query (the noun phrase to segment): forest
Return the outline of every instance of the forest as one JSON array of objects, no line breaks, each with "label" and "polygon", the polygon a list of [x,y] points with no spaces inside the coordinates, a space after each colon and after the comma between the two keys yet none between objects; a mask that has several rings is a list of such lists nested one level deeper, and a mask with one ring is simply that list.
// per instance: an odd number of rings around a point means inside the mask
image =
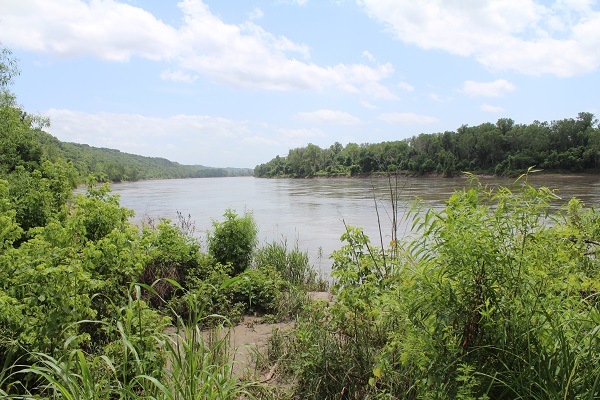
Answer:
[{"label": "forest", "polygon": [[[16,399],[86,400],[139,399],[175,400],[304,399],[440,399],[572,399],[589,400],[600,399],[600,212],[573,198],[557,208],[553,190],[528,184],[529,169],[507,187],[486,187],[472,174],[467,185],[450,196],[442,210],[431,209],[417,201],[406,210],[395,199],[404,179],[397,174],[386,175],[389,197],[381,214],[380,238],[368,238],[360,227],[347,226],[340,233],[340,248],[332,253],[331,281],[324,281],[309,263],[307,253],[286,242],[258,243],[258,228],[250,211],[226,210],[221,220],[214,221],[205,239],[196,237],[194,221],[182,214],[174,221],[164,219],[132,224],[133,211],[121,206],[107,183],[100,184],[94,175],[88,177],[86,193],[73,194],[80,175],[73,161],[52,153],[36,140],[46,120],[22,111],[8,87],[17,70],[8,50],[0,53],[0,309],[0,397]],[[228,341],[233,327],[249,314],[260,319],[258,323],[288,322],[287,329],[273,328],[265,350],[252,352],[252,364],[236,371],[238,350]],[[313,300],[308,293],[328,289],[333,295],[331,301]],[[400,232],[400,219],[406,219],[413,231],[404,237]],[[597,132],[593,118],[583,132]],[[572,123],[583,124],[583,115]]]},{"label": "forest", "polygon": [[210,167],[198,165],[184,165],[158,157],[148,157],[125,153],[115,149],[98,148],[83,144],[61,142],[52,136],[44,132],[38,132],[39,140],[45,153],[53,160],[60,158],[72,161],[79,177],[88,177],[91,173],[99,182],[111,182],[132,181],[154,179],[193,178],[240,176],[252,176],[253,170],[249,168],[217,167]]},{"label": "forest", "polygon": [[422,134],[404,140],[372,144],[366,143],[360,144],[350,143],[345,146],[336,142],[328,148],[323,149],[313,144],[289,150],[287,157],[278,156],[268,162],[255,167],[254,176],[259,177],[284,177],[349,176],[378,173],[433,174],[451,176],[465,172],[492,174],[500,176],[517,176],[533,166],[544,170],[565,173],[585,171],[597,171],[600,166],[600,127],[596,118],[592,113],[580,112],[577,117],[547,122],[534,121],[530,124],[517,124],[510,118],[501,118],[495,123],[485,123],[471,127],[464,125],[454,131],[446,131],[442,133]]}]

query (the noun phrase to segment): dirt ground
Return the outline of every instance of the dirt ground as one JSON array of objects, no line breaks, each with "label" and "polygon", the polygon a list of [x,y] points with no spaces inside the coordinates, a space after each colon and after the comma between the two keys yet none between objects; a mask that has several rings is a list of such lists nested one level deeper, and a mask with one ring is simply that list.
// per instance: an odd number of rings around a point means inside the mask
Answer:
[{"label": "dirt ground", "polygon": [[[272,334],[274,329],[278,329],[282,331],[293,328],[295,322],[262,323],[262,318],[255,316],[246,316],[242,322],[234,327],[230,330],[222,330],[221,335],[229,334],[230,342],[230,346],[234,359],[233,371],[235,375],[241,376],[248,371],[252,374],[256,373],[254,364],[255,358],[253,355],[257,352],[264,354],[266,350],[268,341]],[[334,301],[334,296],[327,292],[309,292],[310,299],[314,301],[325,301],[330,303]],[[270,380],[269,371],[262,373],[261,379]],[[168,334],[175,334],[175,329],[172,328],[168,330]],[[209,340],[209,333],[205,332],[205,340]]]},{"label": "dirt ground", "polygon": [[[231,348],[235,350],[235,354],[234,373],[241,374],[245,372],[247,368],[254,372],[253,358],[252,355],[255,351],[260,351],[264,355],[268,341],[274,329],[278,329],[282,332],[295,326],[293,322],[285,322],[270,324],[262,323],[261,317],[246,316],[243,322],[234,327],[230,338],[231,342]],[[310,300],[332,302],[334,296],[327,292],[309,292]]]}]

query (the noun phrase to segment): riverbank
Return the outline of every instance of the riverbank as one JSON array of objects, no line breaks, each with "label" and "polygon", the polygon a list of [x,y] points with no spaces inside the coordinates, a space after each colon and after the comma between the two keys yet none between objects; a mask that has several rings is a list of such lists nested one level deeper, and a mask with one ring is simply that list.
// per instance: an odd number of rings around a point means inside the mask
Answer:
[{"label": "riverbank", "polygon": [[335,179],[340,178],[345,179],[349,178],[356,179],[386,178],[388,177],[421,178],[427,179],[429,178],[438,179],[442,178],[449,179],[463,178],[469,176],[474,176],[478,178],[517,178],[524,174],[537,175],[541,175],[553,177],[580,177],[600,175],[600,169],[591,169],[582,171],[572,172],[561,170],[551,170],[533,169],[530,171],[515,172],[514,174],[500,175],[488,172],[463,172],[459,171],[450,173],[444,173],[432,171],[428,172],[416,172],[404,171],[396,173],[385,172],[363,173],[349,174],[351,173],[325,174],[318,174],[300,177],[289,175],[282,175],[270,177],[259,177],[257,178],[272,179]]}]

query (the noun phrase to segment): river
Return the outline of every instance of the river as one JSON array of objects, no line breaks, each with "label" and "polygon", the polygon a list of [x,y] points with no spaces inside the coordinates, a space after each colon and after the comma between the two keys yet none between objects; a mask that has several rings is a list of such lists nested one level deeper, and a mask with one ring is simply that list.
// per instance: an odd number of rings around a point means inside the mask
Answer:
[{"label": "river", "polygon": [[[212,230],[212,220],[221,220],[225,209],[232,209],[241,215],[246,210],[251,211],[259,227],[259,238],[262,243],[286,239],[289,245],[297,244],[301,250],[308,251],[313,266],[328,277],[331,267],[330,254],[341,246],[340,237],[345,230],[345,225],[362,227],[375,245],[379,243],[378,219],[375,203],[379,213],[384,240],[389,242],[391,230],[390,214],[391,210],[389,181],[385,178],[369,179],[365,178],[305,179],[262,179],[250,177],[232,177],[226,178],[174,179],[120,183],[112,185],[113,193],[120,195],[121,206],[135,210],[137,222],[149,217],[155,219],[163,217],[175,220],[178,211],[195,222],[195,235],[204,242],[207,230]],[[403,178],[397,180],[400,217],[404,216],[417,196],[431,207],[440,209],[455,190],[468,186],[467,178]],[[545,186],[555,190],[564,202],[574,196],[583,200],[586,205],[596,207],[600,206],[600,175],[569,176],[539,175],[532,174],[528,181],[535,186]],[[515,179],[491,178],[480,178],[483,185],[512,185]],[[402,218],[399,234],[409,234],[409,224]]]}]

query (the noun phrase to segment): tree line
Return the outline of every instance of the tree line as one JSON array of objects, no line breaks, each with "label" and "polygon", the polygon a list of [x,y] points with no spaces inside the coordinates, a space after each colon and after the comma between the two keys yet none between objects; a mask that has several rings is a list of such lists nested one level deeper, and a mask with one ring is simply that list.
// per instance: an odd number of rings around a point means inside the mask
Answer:
[{"label": "tree line", "polygon": [[219,168],[200,165],[185,165],[158,157],[149,157],[131,154],[108,148],[99,148],[83,144],[64,142],[38,128],[35,132],[37,139],[33,141],[33,145],[39,148],[39,154],[53,161],[61,158],[69,161],[73,164],[77,175],[83,179],[87,178],[90,174],[94,175],[99,182],[114,182],[156,179],[217,177],[240,176],[252,176],[252,169],[244,168]]},{"label": "tree line", "polygon": [[400,173],[419,174],[434,173],[452,176],[464,171],[509,176],[522,173],[532,166],[558,172],[575,172],[587,170],[597,170],[600,165],[600,125],[593,113],[580,112],[577,117],[547,122],[534,121],[530,124],[516,124],[511,118],[501,118],[494,124],[490,122],[471,127],[464,125],[454,131],[418,135],[404,140],[376,143],[350,143],[345,146],[337,142],[325,149],[313,144],[289,150],[287,157],[278,156],[266,163],[256,166],[253,174],[258,177],[355,176],[361,174],[384,173]]},{"label": "tree line", "polygon": [[247,168],[220,168],[197,165],[185,165],[158,157],[148,157],[127,153],[114,149],[93,147],[86,144],[63,142],[43,130],[46,125],[44,118],[29,115],[13,102],[6,103],[7,95],[2,106],[0,125],[0,165],[0,171],[4,174],[15,170],[18,165],[30,171],[41,166],[44,161],[57,162],[63,159],[72,169],[72,180],[77,183],[83,183],[91,174],[98,182],[116,182],[155,179],[190,178],[241,176],[251,176],[254,170]]}]

